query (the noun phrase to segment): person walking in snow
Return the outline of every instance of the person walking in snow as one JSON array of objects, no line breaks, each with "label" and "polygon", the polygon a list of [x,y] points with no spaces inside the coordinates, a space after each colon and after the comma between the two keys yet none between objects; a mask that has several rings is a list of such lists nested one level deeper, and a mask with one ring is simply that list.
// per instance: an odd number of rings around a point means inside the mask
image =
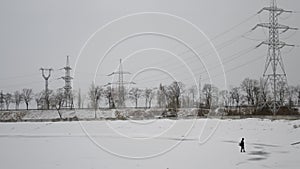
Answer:
[{"label": "person walking in snow", "polygon": [[242,138],[241,143],[240,141],[239,145],[241,148],[240,152],[241,150],[241,152],[245,152],[245,147],[244,138]]}]

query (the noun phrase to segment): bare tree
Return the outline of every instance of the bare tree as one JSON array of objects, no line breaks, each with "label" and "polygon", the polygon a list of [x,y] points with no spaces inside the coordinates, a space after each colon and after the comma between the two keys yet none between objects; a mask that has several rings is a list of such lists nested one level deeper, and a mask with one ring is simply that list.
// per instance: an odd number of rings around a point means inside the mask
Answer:
[{"label": "bare tree", "polygon": [[165,92],[166,97],[167,95],[168,108],[171,108],[175,110],[176,112],[179,107],[180,109],[180,99],[179,99],[184,90],[183,91],[184,87],[183,83],[179,82],[174,82],[168,86],[166,91]]},{"label": "bare tree", "polygon": [[48,89],[47,92],[47,95],[45,90],[42,90],[39,94],[38,92],[35,96],[35,100],[37,104],[37,109],[47,109],[47,111],[50,107],[50,97],[53,93],[53,90]]},{"label": "bare tree", "polygon": [[236,105],[236,108],[238,108],[238,112],[240,113],[240,103],[242,95],[241,96],[241,91],[240,87],[233,87],[230,91],[230,95],[233,101],[235,101]]},{"label": "bare tree", "polygon": [[283,105],[285,99],[288,95],[288,88],[285,86],[287,86],[286,82],[282,81],[278,81],[277,84],[277,85],[279,89],[279,97],[280,105]]},{"label": "bare tree", "polygon": [[205,104],[207,108],[211,108],[211,106],[216,105],[218,102],[218,88],[214,86],[211,84],[205,84],[203,87],[202,92],[204,96],[205,100]]},{"label": "bare tree", "polygon": [[166,91],[165,86],[164,87],[161,83],[159,86],[159,88],[156,95],[157,97],[157,103],[160,109],[161,108],[165,108],[166,106],[166,94],[165,96]]},{"label": "bare tree", "polygon": [[89,103],[91,103],[91,107],[94,108],[95,112],[95,118],[97,118],[96,114],[96,110],[97,110],[99,105],[99,101],[101,98],[103,91],[103,89],[101,87],[97,86],[96,87],[94,83],[93,82],[89,90],[89,98],[91,102]]},{"label": "bare tree", "polygon": [[190,94],[191,93],[187,92],[183,94],[182,93],[181,100],[181,107],[183,107],[187,108],[191,106],[191,101]]},{"label": "bare tree", "polygon": [[188,91],[191,95],[192,99],[191,98],[192,102],[191,103],[193,108],[195,105],[195,98],[197,91],[197,86],[194,85],[192,86],[188,89]]},{"label": "bare tree", "polygon": [[147,108],[151,108],[152,106],[152,100],[155,96],[156,92],[155,91],[156,89],[155,88],[151,90],[153,91],[151,92],[149,97],[148,100],[148,105],[149,107]]},{"label": "bare tree", "polygon": [[261,96],[260,92],[260,88],[257,80],[257,84],[256,84],[253,89],[253,93],[255,101],[255,106],[257,109],[258,104],[259,106],[260,98],[260,94]]},{"label": "bare tree", "polygon": [[138,100],[141,96],[142,94],[142,90],[138,88],[131,88],[129,92],[129,97],[135,104],[135,108],[137,108],[138,104]]},{"label": "bare tree", "polygon": [[82,103],[82,99],[81,90],[79,87],[78,93],[77,106],[79,108],[81,108]]},{"label": "bare tree", "polygon": [[222,98],[223,105],[225,108],[225,112],[227,110],[228,112],[228,108],[230,103],[230,98],[229,91],[227,90],[222,90],[220,91],[220,95]]},{"label": "bare tree", "polygon": [[22,91],[22,96],[24,101],[26,105],[26,109],[28,110],[28,107],[30,102],[33,98],[33,94],[32,89],[30,89],[24,88]]},{"label": "bare tree", "polygon": [[84,104],[86,96],[84,95],[86,94],[82,94],[82,92],[80,88],[79,88],[78,92],[73,93],[75,92],[72,93],[72,94],[74,98],[74,101],[77,96],[77,106],[80,110],[80,108],[84,108]]},{"label": "bare tree", "polygon": [[143,95],[145,99],[145,108],[150,108],[151,106],[151,101],[153,97],[153,90],[151,89],[146,88],[144,91],[144,94]]},{"label": "bare tree", "polygon": [[296,90],[297,96],[297,100],[296,103],[298,107],[300,104],[300,86],[299,84],[296,88],[297,92]]},{"label": "bare tree", "polygon": [[4,105],[5,99],[4,101],[5,98],[3,93],[1,90],[0,95],[0,107],[2,111],[4,109]]},{"label": "bare tree", "polygon": [[42,91],[37,93],[36,93],[34,97],[36,102],[36,108],[38,109],[43,108],[40,106],[44,103],[42,103],[44,96],[44,92]]},{"label": "bare tree", "polygon": [[9,106],[12,101],[12,94],[8,93],[6,93],[4,97],[4,101],[6,105],[6,110],[9,110]]},{"label": "bare tree", "polygon": [[253,79],[247,78],[246,78],[242,81],[241,86],[241,90],[245,92],[246,95],[245,96],[247,100],[249,106],[250,105],[254,105],[255,103],[255,95],[258,94],[254,92],[257,92],[258,82],[258,81]]},{"label": "bare tree", "polygon": [[203,87],[203,91],[202,89],[205,99],[206,107],[210,108],[212,97],[212,85],[210,84],[205,84]]},{"label": "bare tree", "polygon": [[115,108],[115,104],[113,96],[114,94],[113,88],[112,88],[109,86],[107,86],[105,90],[104,89],[103,93],[107,101],[109,108]]},{"label": "bare tree", "polygon": [[50,102],[52,107],[56,107],[55,108],[57,111],[60,118],[61,120],[62,118],[62,112],[61,114],[60,110],[63,104],[64,98],[65,97],[64,92],[62,88],[59,89],[54,93],[50,96]]},{"label": "bare tree", "polygon": [[266,103],[268,98],[267,97],[269,92],[266,84],[267,81],[265,79],[261,78],[260,77],[259,85],[260,101],[259,101],[262,105],[262,103]]},{"label": "bare tree", "polygon": [[23,97],[22,99],[22,95],[19,91],[15,91],[14,94],[15,109],[18,110],[19,108],[20,102],[21,104]]},{"label": "bare tree", "polygon": [[297,103],[298,92],[298,88],[294,86],[291,86],[291,84],[288,88],[287,95],[288,93],[288,104],[290,108],[296,105]]},{"label": "bare tree", "polygon": [[81,108],[85,108],[85,101],[87,97],[85,93],[84,95],[83,93],[81,103]]}]

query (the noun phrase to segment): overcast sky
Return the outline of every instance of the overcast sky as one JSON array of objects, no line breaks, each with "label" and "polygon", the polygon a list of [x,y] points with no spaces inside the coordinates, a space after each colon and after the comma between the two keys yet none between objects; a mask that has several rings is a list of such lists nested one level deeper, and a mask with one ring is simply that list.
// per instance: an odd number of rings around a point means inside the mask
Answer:
[{"label": "overcast sky", "polygon": [[[140,88],[156,86],[160,83],[168,84],[175,79],[189,85],[195,84],[194,78],[198,81],[201,74],[204,83],[211,81],[222,88],[226,81],[228,85],[237,85],[246,77],[258,79],[262,76],[267,50],[266,46],[254,49],[256,45],[266,38],[267,31],[260,29],[249,32],[258,22],[267,22],[268,13],[264,12],[259,15],[254,15],[263,7],[269,5],[269,0],[149,0],[97,0],[93,1],[65,0],[0,0],[0,54],[1,58],[0,73],[0,90],[7,92],[21,89],[27,87],[32,88],[36,91],[43,89],[44,83],[39,70],[42,67],[55,69],[50,79],[50,88],[54,89],[65,85],[60,78],[64,73],[60,68],[64,67],[67,55],[70,56],[71,67],[75,68],[74,88],[86,90],[94,79],[98,85],[103,85],[116,80],[106,76],[117,69],[119,63],[119,59],[123,59],[123,70],[133,73],[124,77],[127,82],[132,78]],[[299,47],[282,49],[282,54],[289,83],[293,85],[300,84],[299,69]],[[281,15],[279,19],[281,23],[294,27],[300,27],[299,17],[300,1],[296,0],[278,0],[278,6],[290,10],[298,11],[297,13]],[[299,45],[299,32],[289,31],[280,35],[287,43]],[[224,77],[217,55],[206,36],[210,39],[216,48],[225,69],[226,77]],[[119,44],[103,59],[104,54],[112,45],[127,36],[132,36]],[[183,41],[199,53],[200,59],[182,43]],[[137,15],[123,16],[143,12],[149,12]],[[156,32],[153,36],[144,32]],[[132,76],[142,70],[136,77]],[[138,36],[132,35],[142,33]],[[172,75],[173,79],[168,75]]]}]

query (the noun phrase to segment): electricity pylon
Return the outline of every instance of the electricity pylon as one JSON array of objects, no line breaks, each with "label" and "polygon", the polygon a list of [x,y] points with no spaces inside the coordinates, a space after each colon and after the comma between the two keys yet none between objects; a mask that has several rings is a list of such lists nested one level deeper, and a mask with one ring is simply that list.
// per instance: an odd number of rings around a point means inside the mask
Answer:
[{"label": "electricity pylon", "polygon": [[109,83],[106,85],[111,85],[115,84],[118,85],[118,97],[117,104],[118,108],[122,108],[125,107],[125,92],[124,85],[127,84],[136,84],[133,82],[126,82],[124,81],[124,77],[122,77],[126,74],[130,74],[130,72],[123,71],[122,63],[122,59],[120,59],[119,67],[118,68],[119,70],[108,75],[106,76],[109,76],[117,74],[118,76],[118,81],[116,82]]},{"label": "electricity pylon", "polygon": [[[48,111],[50,103],[49,102],[49,96],[48,83],[48,79],[49,79],[51,75],[51,71],[53,71],[53,70],[51,67],[50,69],[44,68],[40,68],[40,69],[42,72],[42,76],[45,80],[45,106],[44,106]],[[46,75],[45,76],[45,71],[48,71],[48,74]]]},{"label": "electricity pylon", "polygon": [[268,45],[268,52],[266,60],[265,65],[263,76],[265,80],[264,88],[269,90],[269,98],[265,104],[264,102],[264,107],[266,106],[270,108],[273,114],[275,116],[279,108],[283,105],[284,99],[284,92],[287,88],[287,78],[284,66],[284,63],[281,54],[281,48],[288,46],[294,46],[281,41],[279,35],[291,29],[293,30],[297,30],[297,28],[294,28],[284,25],[278,23],[278,16],[284,13],[291,13],[292,11],[285,10],[277,7],[276,0],[271,0],[271,3],[269,7],[265,7],[261,9],[258,13],[265,11],[269,11],[269,23],[260,23],[255,26],[252,30],[256,29],[258,27],[262,27],[268,29],[269,33],[269,38],[261,43],[256,47],[263,45]]},{"label": "electricity pylon", "polygon": [[64,104],[63,106],[67,108],[72,108],[73,106],[72,88],[72,79],[73,79],[70,74],[71,74],[71,72],[72,68],[70,67],[69,60],[69,56],[67,56],[66,66],[63,68],[61,68],[65,70],[65,76],[61,77],[65,82],[65,86],[63,87],[64,89]]}]

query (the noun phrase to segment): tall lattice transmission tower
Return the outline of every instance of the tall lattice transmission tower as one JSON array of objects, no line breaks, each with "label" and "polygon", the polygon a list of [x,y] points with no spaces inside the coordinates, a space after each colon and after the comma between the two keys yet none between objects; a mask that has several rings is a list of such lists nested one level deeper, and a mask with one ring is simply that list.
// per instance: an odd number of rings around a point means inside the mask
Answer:
[{"label": "tall lattice transmission tower", "polygon": [[73,106],[72,88],[72,80],[73,78],[71,76],[71,72],[72,68],[70,67],[69,60],[69,56],[67,56],[66,65],[63,69],[65,70],[65,76],[61,77],[65,82],[65,86],[63,87],[64,91],[64,103],[63,107],[68,108],[72,108]]},{"label": "tall lattice transmission tower", "polygon": [[270,6],[262,8],[258,13],[265,11],[269,11],[269,23],[260,23],[255,26],[253,30],[258,27],[262,27],[268,29],[268,33],[269,35],[268,39],[260,43],[257,47],[264,45],[268,45],[268,51],[264,69],[263,76],[265,81],[264,88],[269,91],[268,98],[263,106],[269,108],[272,112],[274,116],[282,105],[283,107],[284,99],[284,92],[287,88],[287,78],[281,53],[281,48],[288,46],[295,46],[286,43],[280,40],[280,35],[288,30],[297,30],[297,28],[294,28],[284,25],[278,23],[278,16],[284,13],[291,13],[292,11],[285,10],[277,7],[276,0],[271,0]]},{"label": "tall lattice transmission tower", "polygon": [[122,60],[121,58],[120,61],[118,68],[118,71],[112,73],[106,76],[118,75],[118,81],[116,82],[109,83],[106,85],[111,85],[116,84],[118,89],[118,98],[116,99],[117,103],[117,107],[120,108],[126,107],[125,106],[125,90],[124,85],[131,84],[136,84],[133,82],[125,82],[124,79],[124,75],[126,74],[130,74],[130,72],[123,71]]}]

